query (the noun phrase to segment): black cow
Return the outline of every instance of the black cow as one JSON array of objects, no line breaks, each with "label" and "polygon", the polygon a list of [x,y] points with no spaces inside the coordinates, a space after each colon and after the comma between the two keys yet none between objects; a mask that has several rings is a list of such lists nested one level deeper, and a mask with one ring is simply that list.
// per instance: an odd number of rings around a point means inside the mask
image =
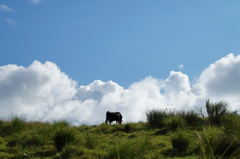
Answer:
[{"label": "black cow", "polygon": [[109,122],[111,126],[111,123],[114,121],[117,121],[115,122],[121,124],[122,122],[122,116],[120,112],[109,112],[109,110],[106,114],[106,119],[105,123],[107,124]]}]

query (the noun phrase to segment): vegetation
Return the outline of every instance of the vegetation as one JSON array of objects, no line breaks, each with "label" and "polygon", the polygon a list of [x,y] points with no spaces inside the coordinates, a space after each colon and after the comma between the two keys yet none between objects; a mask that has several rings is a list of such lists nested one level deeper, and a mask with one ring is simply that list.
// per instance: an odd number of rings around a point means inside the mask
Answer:
[{"label": "vegetation", "polygon": [[207,99],[205,108],[207,113],[205,118],[202,113],[191,111],[159,110],[161,109],[147,110],[146,115],[147,122],[131,123],[127,123],[119,125],[108,125],[104,123],[99,125],[91,126],[83,125],[76,128],[66,121],[53,121],[52,123],[36,122],[27,122],[25,117],[21,116],[14,116],[9,120],[0,119],[0,158],[15,158],[19,159],[36,158],[49,158],[60,159],[77,158],[90,159],[94,158],[99,159],[158,159],[165,158],[169,159],[174,158],[190,159],[199,158],[205,159],[230,158],[240,158],[240,116],[235,112],[230,112],[226,103],[222,102],[212,103]]},{"label": "vegetation", "polygon": [[210,124],[216,125],[217,124],[221,124],[222,120],[222,119],[225,115],[229,114],[228,110],[227,109],[227,104],[228,103],[224,102],[211,103],[210,100],[207,100],[206,103],[206,108],[208,116],[208,120]]}]

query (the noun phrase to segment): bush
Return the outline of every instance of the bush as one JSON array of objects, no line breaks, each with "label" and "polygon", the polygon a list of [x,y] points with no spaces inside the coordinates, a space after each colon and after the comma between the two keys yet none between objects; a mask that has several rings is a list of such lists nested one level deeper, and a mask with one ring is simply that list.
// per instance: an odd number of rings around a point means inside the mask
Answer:
[{"label": "bush", "polygon": [[167,117],[167,113],[165,111],[161,110],[153,109],[155,110],[150,110],[146,112],[147,121],[151,129],[152,128],[161,128],[165,126],[165,118]]},{"label": "bush", "polygon": [[53,138],[55,148],[60,152],[64,147],[71,144],[71,143],[75,143],[77,142],[75,132],[67,128],[64,129],[58,130],[57,130],[54,135]]},{"label": "bush", "polygon": [[190,146],[190,136],[189,138],[186,134],[182,133],[178,133],[177,135],[172,137],[171,142],[173,149],[177,151],[179,155],[180,154],[185,154],[189,148]]}]

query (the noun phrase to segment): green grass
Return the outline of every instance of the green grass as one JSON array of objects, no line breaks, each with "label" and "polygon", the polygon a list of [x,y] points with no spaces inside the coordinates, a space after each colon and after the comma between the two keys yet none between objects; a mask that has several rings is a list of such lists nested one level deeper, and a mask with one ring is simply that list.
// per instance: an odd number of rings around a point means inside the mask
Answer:
[{"label": "green grass", "polygon": [[[198,132],[201,137],[201,142],[197,143],[198,139],[200,140],[196,132],[186,127],[173,131],[166,129],[164,134],[159,133],[162,129],[155,128],[151,128],[145,123],[129,123],[120,125],[113,125],[106,129],[101,127],[104,125],[94,126],[66,127],[56,130],[54,124],[38,123],[35,127],[33,123],[26,123],[26,128],[21,133],[0,137],[0,150],[1,158],[79,158],[102,158],[106,159],[119,158],[144,158],[148,159],[157,158],[198,158],[200,153],[205,153],[205,156],[210,156],[215,155],[218,153],[222,155],[223,153],[220,147],[215,144],[222,145],[228,140],[217,141],[217,137],[224,133],[223,129],[219,127],[209,127]],[[239,146],[235,139],[233,140],[229,140],[229,145],[224,145],[224,149],[231,146],[231,150],[237,150]],[[214,150],[212,154],[207,152],[210,148]],[[200,146],[204,147],[205,152],[199,150]],[[128,131],[129,124],[132,130],[126,132],[126,126]],[[232,156],[234,151],[228,153]]]},{"label": "green grass", "polygon": [[187,154],[190,146],[191,140],[191,138],[184,133],[180,132],[182,133],[179,133],[175,135],[171,138],[171,142],[173,149],[178,153],[176,154],[182,155]]},{"label": "green grass", "polygon": [[147,122],[148,122],[150,127],[153,128],[161,128],[165,126],[165,122],[168,115],[166,111],[157,109],[152,109],[154,110],[149,110],[146,112]]},{"label": "green grass", "polygon": [[173,111],[151,110],[146,113],[149,122],[130,123],[109,125],[104,123],[99,125],[92,126],[84,125],[77,127],[71,126],[71,124],[64,120],[54,121],[50,123],[38,122],[27,122],[25,118],[16,116],[9,120],[0,119],[0,158],[43,158],[66,159],[70,158],[101,159],[158,159],[164,158],[169,159],[177,158],[182,159],[188,159],[201,158],[205,159],[228,158],[239,158],[240,154],[240,116],[236,113],[228,113],[221,117],[221,122],[214,124],[209,122],[209,117],[202,118],[196,113],[192,111],[185,112],[183,111]]},{"label": "green grass", "polygon": [[227,103],[222,101],[213,103],[208,100],[206,102],[206,108],[208,116],[208,120],[210,124],[214,125],[218,125],[221,124],[222,121],[225,115],[229,114],[228,107]]}]

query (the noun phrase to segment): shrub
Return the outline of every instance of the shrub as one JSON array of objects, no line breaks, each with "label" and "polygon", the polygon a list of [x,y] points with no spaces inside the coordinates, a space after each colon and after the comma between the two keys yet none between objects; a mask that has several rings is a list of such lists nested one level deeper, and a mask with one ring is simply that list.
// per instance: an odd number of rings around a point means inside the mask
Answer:
[{"label": "shrub", "polygon": [[64,147],[71,144],[71,143],[75,143],[77,142],[76,138],[75,133],[74,131],[69,129],[70,128],[64,128],[66,129],[57,130],[54,135],[53,138],[55,148],[60,152]]},{"label": "shrub", "polygon": [[221,124],[221,121],[224,116],[229,113],[227,109],[228,106],[227,103],[222,101],[217,103],[211,103],[210,100],[207,100],[206,103],[206,108],[208,116],[208,120],[210,124],[215,125],[217,125]]},{"label": "shrub", "polygon": [[147,120],[148,123],[151,128],[161,128],[165,126],[165,119],[167,115],[168,114],[164,111],[162,110],[152,109],[154,110],[150,110],[146,112],[146,116]]},{"label": "shrub", "polygon": [[180,154],[185,154],[189,148],[190,144],[190,137],[189,137],[184,133],[178,133],[178,134],[172,137],[171,142],[173,149],[177,151]]}]

